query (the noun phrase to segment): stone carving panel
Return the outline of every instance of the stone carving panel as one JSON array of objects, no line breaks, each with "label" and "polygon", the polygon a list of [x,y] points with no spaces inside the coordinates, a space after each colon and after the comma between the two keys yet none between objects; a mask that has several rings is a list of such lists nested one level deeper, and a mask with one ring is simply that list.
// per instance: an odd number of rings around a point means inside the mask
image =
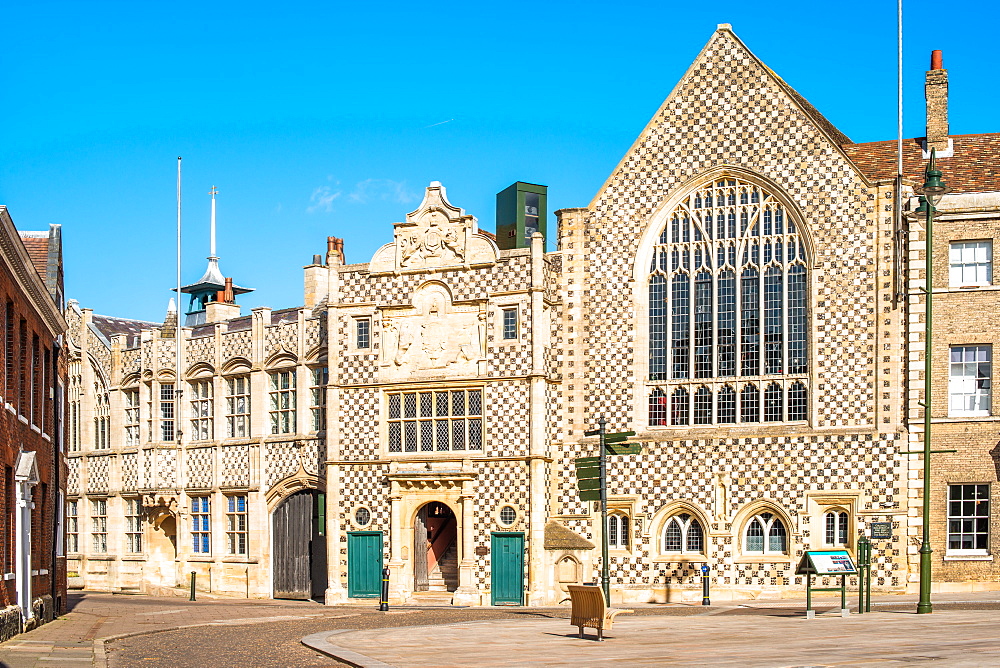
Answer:
[{"label": "stone carving panel", "polygon": [[449,289],[441,283],[433,282],[420,287],[414,292],[412,300],[413,306],[408,308],[385,308],[380,311],[381,346],[380,351],[380,379],[389,381],[446,375],[450,377],[480,375],[485,371],[486,311],[478,304],[453,304]]},{"label": "stone carving panel", "polygon": [[370,267],[371,273],[381,272],[432,269],[444,267],[468,266],[472,264],[496,263],[498,250],[494,242],[478,232],[476,219],[448,201],[445,189],[440,183],[435,181],[426,189],[423,201],[417,209],[406,216],[406,221],[395,224],[394,242],[379,249],[373,258]]}]

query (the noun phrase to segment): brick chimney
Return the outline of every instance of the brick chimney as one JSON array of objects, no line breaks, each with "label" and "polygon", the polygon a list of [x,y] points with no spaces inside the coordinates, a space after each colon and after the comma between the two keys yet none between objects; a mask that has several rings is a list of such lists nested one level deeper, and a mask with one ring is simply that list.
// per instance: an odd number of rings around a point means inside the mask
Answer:
[{"label": "brick chimney", "polygon": [[206,304],[206,324],[224,322],[240,316],[240,307],[237,303],[236,305],[232,277],[225,277],[225,289],[216,293],[216,300]]},{"label": "brick chimney", "polygon": [[938,156],[949,152],[950,144],[949,140],[948,109],[948,75],[942,64],[942,50],[932,51],[930,70],[926,72],[925,85],[926,111],[926,137],[925,150],[928,154],[932,149],[936,149]]}]

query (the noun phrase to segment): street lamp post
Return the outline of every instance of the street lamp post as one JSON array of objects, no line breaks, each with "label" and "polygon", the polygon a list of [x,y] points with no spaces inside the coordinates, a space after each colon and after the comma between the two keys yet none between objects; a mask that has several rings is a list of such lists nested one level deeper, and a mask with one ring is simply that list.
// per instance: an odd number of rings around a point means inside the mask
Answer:
[{"label": "street lamp post", "polygon": [[925,289],[926,301],[925,324],[924,407],[922,538],[919,565],[920,588],[917,614],[932,613],[933,607],[930,599],[932,574],[931,561],[932,549],[930,543],[931,449],[931,411],[932,365],[933,237],[933,218],[935,201],[948,190],[941,178],[942,172],[936,168],[936,150],[932,149],[929,163],[925,172],[925,181],[921,190],[920,205],[916,213],[924,212],[926,216],[925,253]]}]

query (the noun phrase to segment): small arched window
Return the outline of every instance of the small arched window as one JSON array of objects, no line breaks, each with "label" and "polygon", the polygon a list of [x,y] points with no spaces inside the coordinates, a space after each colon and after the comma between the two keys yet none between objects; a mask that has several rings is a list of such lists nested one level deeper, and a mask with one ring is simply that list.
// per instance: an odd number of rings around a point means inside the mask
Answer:
[{"label": "small arched window", "polygon": [[663,552],[690,554],[702,554],[704,550],[704,534],[702,526],[697,518],[687,513],[681,513],[670,518],[666,523],[663,536]]},{"label": "small arched window", "polygon": [[830,510],[824,514],[824,544],[830,546],[846,546],[848,543],[849,529],[849,517],[847,513],[841,510]]},{"label": "small arched window", "polygon": [[629,545],[629,521],[627,516],[622,513],[612,513],[608,515],[608,544],[610,549],[628,549]]},{"label": "small arched window", "polygon": [[[772,191],[735,176],[724,176],[699,186],[668,211],[652,252],[646,278],[648,302],[648,339],[649,425],[654,426],[680,426],[805,420],[808,385],[807,269],[804,238],[787,208]],[[669,419],[664,415],[664,399],[669,397]]]},{"label": "small arched window", "polygon": [[753,516],[746,525],[744,540],[744,552],[748,554],[787,554],[787,530],[781,519],[771,512],[763,512]]}]

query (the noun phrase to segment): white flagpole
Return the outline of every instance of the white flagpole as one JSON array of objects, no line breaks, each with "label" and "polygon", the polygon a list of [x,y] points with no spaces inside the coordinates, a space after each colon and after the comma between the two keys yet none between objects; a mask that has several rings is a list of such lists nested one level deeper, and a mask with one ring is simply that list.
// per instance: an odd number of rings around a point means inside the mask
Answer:
[{"label": "white flagpole", "polygon": [[175,366],[174,403],[174,437],[177,447],[181,447],[182,423],[180,419],[181,397],[181,350],[182,324],[180,316],[182,310],[181,287],[181,273],[182,249],[181,168],[182,157],[178,155],[177,162],[177,235],[176,278],[177,302],[177,321],[175,333]]}]

